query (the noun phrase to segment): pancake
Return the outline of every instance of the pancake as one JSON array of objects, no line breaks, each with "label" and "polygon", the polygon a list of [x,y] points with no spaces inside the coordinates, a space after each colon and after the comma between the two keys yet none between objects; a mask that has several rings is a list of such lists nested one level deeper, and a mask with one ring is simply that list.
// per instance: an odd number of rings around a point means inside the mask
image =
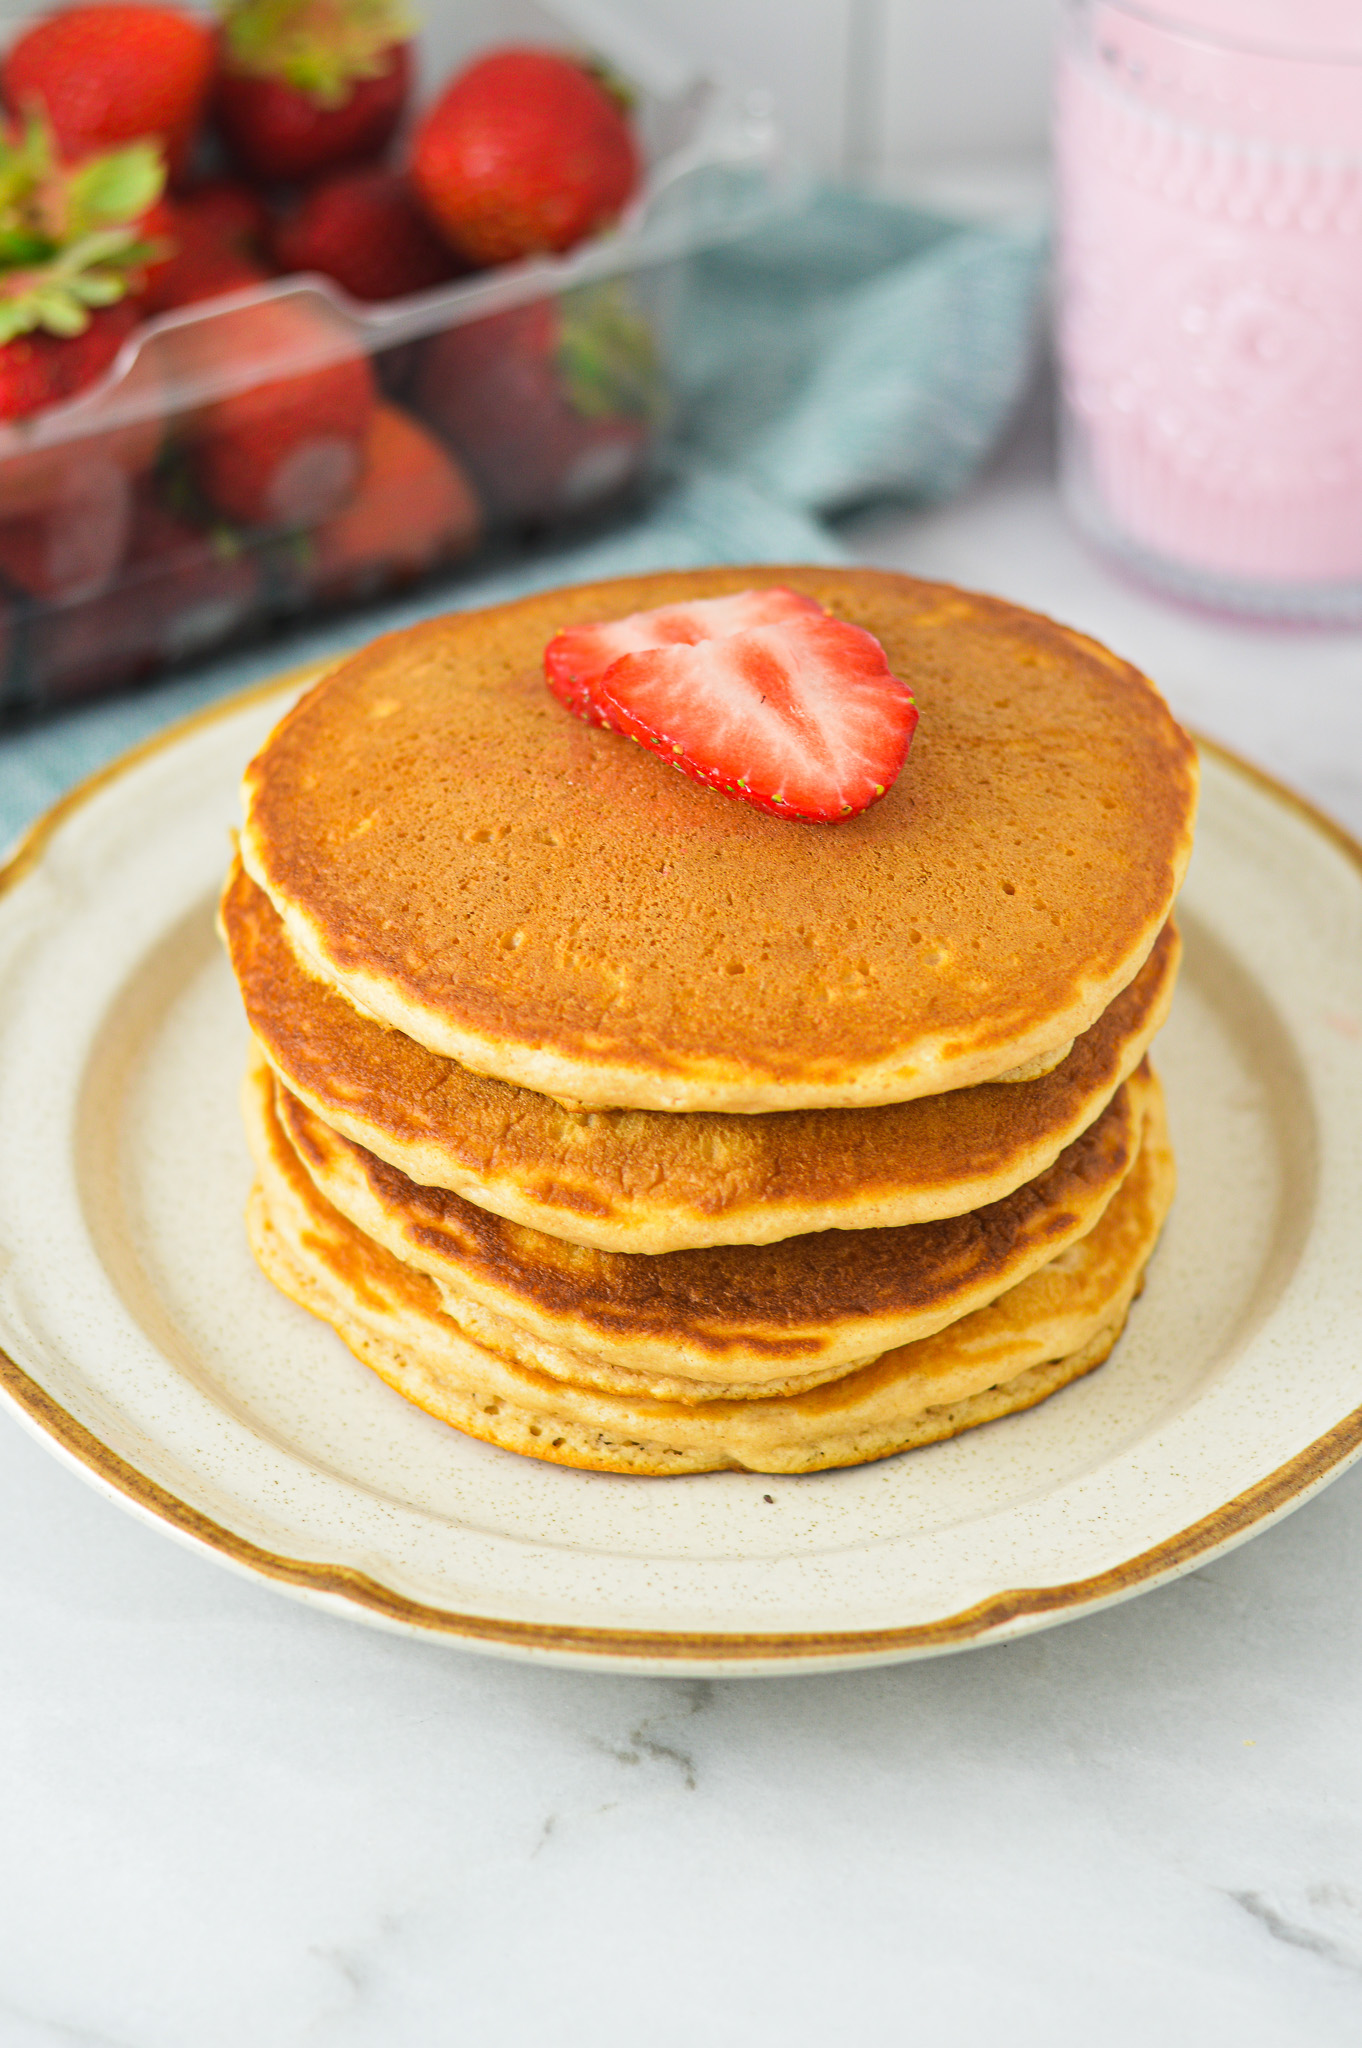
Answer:
[{"label": "pancake", "polygon": [[[1058,1057],[1135,977],[1166,920],[1190,850],[1196,779],[1194,749],[1148,682],[1094,642],[1006,602],[879,571],[759,567],[656,575],[538,595],[501,608],[428,622],[378,641],[331,672],[283,720],[247,772],[242,860],[281,916],[298,957],[363,1010],[465,1068],[577,1105],[743,1113],[895,1103],[972,1085]],[[695,784],[646,750],[573,717],[547,691],[540,668],[545,642],[562,625],[780,581],[873,632],[917,697],[921,720],[905,770],[880,802],[833,827],[793,823]]]},{"label": "pancake", "polygon": [[992,1077],[996,1083],[1022,1083],[1039,1078],[1051,1072],[1060,1065],[1072,1049],[1075,1040],[1071,1039],[1036,1055],[1020,1064]]},{"label": "pancake", "polygon": [[1038,1180],[967,1216],[889,1230],[828,1231],[761,1246],[724,1246],[647,1257],[581,1248],[494,1216],[448,1191],[423,1188],[324,1124],[257,1065],[247,1079],[246,1106],[257,1158],[268,1151],[273,1116],[321,1195],[365,1235],[436,1280],[449,1315],[474,1337],[514,1338],[518,1355],[542,1369],[597,1381],[674,1392],[679,1381],[756,1391],[826,1378],[948,1324],[1012,1286],[1091,1229],[1133,1163],[1145,1103],[1154,1085],[1146,1065],[1125,1083],[1102,1114]]},{"label": "pancake", "polygon": [[1095,1119],[1142,1057],[1171,1002],[1180,949],[1174,927],[1166,927],[1141,971],[1048,1077],[1017,1086],[989,1085],[867,1109],[795,1111],[756,1117],[712,1112],[687,1116],[636,1110],[566,1111],[550,1098],[475,1074],[372,1019],[300,966],[269,900],[238,865],[223,897],[221,921],[249,1022],[258,1044],[287,1088],[326,1122],[421,1185],[445,1188],[514,1222],[602,1250],[651,1254],[720,1244],[763,1243],[818,1230],[898,1226],[960,1214],[1000,1199],[1039,1174]]},{"label": "pancake", "polygon": [[365,1237],[322,1197],[273,1123],[248,1213],[251,1242],[262,1269],[283,1291],[334,1327],[352,1352],[407,1399],[472,1437],[556,1463],[609,1472],[655,1476],[729,1468],[792,1474],[860,1463],[944,1438],[1034,1404],[1103,1361],[1119,1335],[1173,1194],[1173,1168],[1156,1084],[1142,1098],[1142,1141],[1134,1167],[1089,1234],[991,1303],[921,1341],[897,1348],[868,1366],[793,1398],[689,1404],[614,1396],[538,1374],[470,1340],[444,1310],[436,1283]]}]

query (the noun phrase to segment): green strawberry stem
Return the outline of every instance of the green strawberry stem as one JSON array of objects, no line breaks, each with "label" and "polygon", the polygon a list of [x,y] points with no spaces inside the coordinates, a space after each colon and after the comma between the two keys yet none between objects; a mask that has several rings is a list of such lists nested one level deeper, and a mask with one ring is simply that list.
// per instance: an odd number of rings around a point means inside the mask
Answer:
[{"label": "green strawberry stem", "polygon": [[0,132],[0,345],[36,328],[68,339],[86,331],[93,310],[113,305],[126,295],[135,274],[166,251],[143,235],[139,221],[164,190],[165,166],[157,144],[141,142],[69,165],[60,163],[46,118],[36,109],[28,113],[18,134]]},{"label": "green strawberry stem", "polygon": [[232,64],[239,70],[284,82],[323,108],[335,108],[347,102],[356,81],[380,76],[387,69],[391,48],[410,39],[418,23],[402,0],[222,0],[223,32]]},{"label": "green strawberry stem", "polygon": [[158,244],[138,240],[135,231],[126,228],[88,237],[46,264],[0,272],[0,344],[37,328],[67,338],[83,333],[89,324],[91,310],[113,305],[126,295],[129,271],[140,268],[161,253]]},{"label": "green strawberry stem", "polygon": [[581,288],[560,302],[557,361],[566,396],[574,410],[589,420],[632,416],[657,425],[665,413],[665,382],[653,332],[619,282]]},{"label": "green strawberry stem", "polygon": [[578,60],[581,68],[595,81],[626,117],[632,116],[637,106],[637,92],[628,79],[604,59],[591,54],[585,54]]}]

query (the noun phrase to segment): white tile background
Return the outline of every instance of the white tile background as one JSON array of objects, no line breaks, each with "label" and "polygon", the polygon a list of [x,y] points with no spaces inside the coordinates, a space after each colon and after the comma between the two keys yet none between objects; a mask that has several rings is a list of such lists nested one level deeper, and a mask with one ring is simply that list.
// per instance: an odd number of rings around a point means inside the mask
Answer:
[{"label": "white tile background", "polygon": [[[1062,0],[615,0],[620,7],[704,62],[717,62],[774,91],[792,136],[827,167],[896,174],[956,162],[1041,160],[1046,144],[1051,41]],[[431,0],[426,17],[453,6],[458,0]]]},{"label": "white tile background", "polygon": [[[705,69],[721,68],[747,83],[771,89],[791,139],[824,169],[914,178],[960,168],[1028,169],[1044,162],[1048,114],[1048,77],[1053,31],[1065,0],[580,0],[584,7],[607,7]],[[411,0],[424,28],[431,78],[438,79],[470,42],[523,36],[526,0]],[[0,0],[0,33],[29,15],[49,11],[55,0]]]},{"label": "white tile background", "polygon": [[[1063,0],[581,0],[584,7],[607,7],[706,69],[721,67],[751,85],[771,88],[792,139],[824,168],[896,175],[966,163],[1035,164],[1043,160],[1047,127],[1050,45]],[[438,78],[470,42],[523,35],[526,0],[412,0],[430,53],[428,77]],[[0,0],[0,22],[49,10],[52,0]]]}]

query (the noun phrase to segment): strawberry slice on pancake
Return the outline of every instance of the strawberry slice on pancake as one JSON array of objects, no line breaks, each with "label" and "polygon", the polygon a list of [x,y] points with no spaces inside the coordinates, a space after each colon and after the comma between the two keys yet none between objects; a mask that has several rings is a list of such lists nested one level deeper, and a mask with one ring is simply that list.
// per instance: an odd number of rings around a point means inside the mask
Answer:
[{"label": "strawberry slice on pancake", "polygon": [[564,630],[551,639],[544,657],[550,690],[576,715],[634,738],[699,782],[781,816],[831,823],[855,815],[883,796],[902,768],[918,717],[911,689],[891,672],[879,642],[862,629],[832,616],[813,600],[778,585]]}]

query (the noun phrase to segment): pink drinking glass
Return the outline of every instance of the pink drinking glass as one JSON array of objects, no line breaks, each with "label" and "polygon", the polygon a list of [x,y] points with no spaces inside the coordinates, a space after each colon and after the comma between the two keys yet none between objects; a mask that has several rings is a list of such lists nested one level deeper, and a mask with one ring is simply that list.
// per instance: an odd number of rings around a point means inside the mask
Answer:
[{"label": "pink drinking glass", "polygon": [[1347,0],[1182,0],[1175,18],[1156,0],[1077,0],[1067,20],[1058,69],[1056,114],[1064,494],[1081,527],[1140,574],[1185,597],[1262,616],[1327,621],[1362,617],[1362,8]]}]

